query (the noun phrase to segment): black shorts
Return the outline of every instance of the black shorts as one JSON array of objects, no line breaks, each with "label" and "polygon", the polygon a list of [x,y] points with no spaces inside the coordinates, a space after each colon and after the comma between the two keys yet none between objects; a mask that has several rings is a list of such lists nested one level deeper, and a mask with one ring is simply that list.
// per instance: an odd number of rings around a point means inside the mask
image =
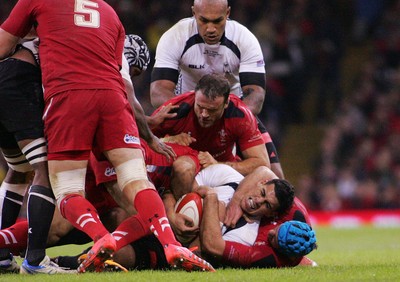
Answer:
[{"label": "black shorts", "polygon": [[151,269],[156,270],[164,270],[171,269],[166,259],[164,251],[162,246],[158,240],[154,235],[150,235],[140,239],[131,244],[135,251],[136,257],[135,270],[147,270]]},{"label": "black shorts", "polygon": [[44,106],[42,86],[40,68],[26,62],[11,58],[0,62],[0,146],[3,148],[13,148],[16,141],[28,139],[36,139],[44,136],[43,129],[43,123],[42,118]]}]

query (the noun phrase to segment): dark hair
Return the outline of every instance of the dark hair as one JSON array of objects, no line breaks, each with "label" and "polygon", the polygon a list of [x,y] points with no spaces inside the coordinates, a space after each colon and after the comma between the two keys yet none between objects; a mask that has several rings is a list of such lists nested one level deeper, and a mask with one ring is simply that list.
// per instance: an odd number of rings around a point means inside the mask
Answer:
[{"label": "dark hair", "polygon": [[230,85],[229,80],[222,75],[213,73],[214,74],[207,74],[202,77],[197,84],[195,88],[195,93],[199,90],[201,91],[203,95],[212,100],[215,100],[216,97],[224,97],[224,101],[225,103],[228,99],[230,92]]},{"label": "dark hair", "polygon": [[274,184],[274,189],[276,197],[277,198],[279,203],[279,208],[275,211],[279,214],[277,215],[282,215],[288,212],[291,207],[292,207],[294,199],[294,187],[288,181],[281,179],[273,179],[269,181],[268,180],[267,184]]}]

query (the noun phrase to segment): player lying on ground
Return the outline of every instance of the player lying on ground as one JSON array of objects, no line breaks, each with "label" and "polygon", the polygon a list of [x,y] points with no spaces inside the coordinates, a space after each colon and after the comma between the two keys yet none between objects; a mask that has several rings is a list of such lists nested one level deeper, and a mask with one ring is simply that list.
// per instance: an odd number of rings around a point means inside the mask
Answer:
[{"label": "player lying on ground", "polygon": [[[218,219],[218,228],[219,236],[230,243],[241,244],[250,248],[254,245],[257,236],[259,236],[257,227],[260,222],[258,216],[266,214],[273,215],[280,214],[283,220],[284,211],[291,207],[291,201],[286,201],[285,205],[279,206],[279,202],[274,191],[274,186],[277,185],[282,189],[284,181],[278,180],[275,184],[269,183],[269,193],[262,196],[262,192],[261,188],[256,191],[251,191],[247,196],[243,198],[243,208],[248,215],[248,219],[252,218],[252,222],[248,223],[243,219],[242,224],[238,224],[238,228],[225,230],[223,236]],[[152,235],[138,241],[131,245],[131,248],[125,248],[123,253],[119,252],[115,254],[114,259],[129,269],[164,269],[169,268],[162,254],[162,248]],[[202,185],[207,184],[216,186],[212,189],[226,201],[227,201],[234,191],[232,187],[238,185],[243,178],[241,175],[228,166],[224,165],[213,165],[201,171],[195,179]],[[285,230],[299,230],[304,234],[310,237],[310,247],[306,249],[307,254],[314,246],[314,233],[308,225],[300,222],[294,222],[290,226],[287,223],[286,228],[281,228],[277,234],[286,234]],[[285,258],[285,246],[290,246],[290,242],[281,241],[279,246],[273,245],[277,250],[281,249]],[[248,206],[245,202],[249,202],[249,200],[258,198],[257,208]],[[264,239],[264,244],[270,245],[269,240],[273,241],[274,235]],[[272,267],[276,266],[275,261],[270,261],[270,264],[260,265],[262,267]],[[297,250],[289,249],[288,253],[292,256],[298,256]],[[300,238],[292,236],[292,239],[296,242],[303,243]],[[169,195],[169,201],[167,206],[174,202],[172,195]],[[271,250],[272,246],[267,246],[269,253],[276,252],[276,250]],[[234,266],[247,267],[248,265],[243,264]],[[267,202],[271,204],[270,208],[265,207]],[[287,193],[282,193],[279,197],[287,196]],[[191,237],[192,234],[185,234]],[[280,188],[275,188],[278,192]],[[213,212],[214,215],[219,213]],[[168,211],[168,215],[172,214]]]}]

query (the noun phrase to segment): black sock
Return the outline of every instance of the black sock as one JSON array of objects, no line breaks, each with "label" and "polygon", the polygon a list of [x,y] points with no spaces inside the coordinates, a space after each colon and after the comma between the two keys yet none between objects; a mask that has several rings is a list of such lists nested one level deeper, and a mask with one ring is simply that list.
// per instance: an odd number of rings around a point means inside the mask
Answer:
[{"label": "black sock", "polygon": [[23,201],[23,196],[11,191],[7,190],[4,197],[0,197],[0,206],[1,212],[0,210],[1,216],[0,229],[4,229],[9,227],[15,223],[21,209],[21,208]]},{"label": "black sock", "polygon": [[74,228],[64,236],[60,238],[60,240],[53,246],[59,246],[71,244],[82,245],[87,243],[92,242],[92,239],[85,233],[84,232]]},{"label": "black sock", "polygon": [[6,249],[0,249],[0,261],[8,259],[11,257],[10,254],[10,250],[5,248]]},{"label": "black sock", "polygon": [[28,236],[28,247],[26,253],[26,259],[30,265],[38,266],[43,259],[46,253],[46,247],[48,234],[55,208],[55,200],[52,189],[37,185],[34,185],[29,189],[27,207],[28,223],[29,227]]},{"label": "black sock", "polygon": [[71,269],[77,269],[79,266],[78,260],[81,255],[86,253],[92,248],[90,247],[89,247],[80,254],[79,254],[75,256],[60,256],[53,259],[52,260],[61,267],[63,267]]}]

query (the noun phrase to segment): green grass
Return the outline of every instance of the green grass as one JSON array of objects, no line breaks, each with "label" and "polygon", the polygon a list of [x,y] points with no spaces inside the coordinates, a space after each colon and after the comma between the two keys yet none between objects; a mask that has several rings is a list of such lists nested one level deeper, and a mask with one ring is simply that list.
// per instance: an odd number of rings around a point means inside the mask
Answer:
[{"label": "green grass", "polygon": [[[43,282],[71,282],[78,281],[82,282],[89,281],[114,282],[133,281],[137,282],[158,281],[177,281],[181,282],[192,281],[225,281],[229,282],[238,281],[294,281],[298,282],[305,281],[400,281],[400,228],[379,228],[366,227],[354,229],[344,229],[316,228],[319,248],[308,256],[318,262],[319,266],[315,268],[298,267],[285,269],[239,270],[228,269],[219,270],[215,273],[188,273],[181,271],[149,271],[122,273],[88,273],[77,275],[55,275],[51,276],[41,275],[32,276],[14,275],[0,275],[0,281],[12,282],[16,281]],[[47,251],[50,256],[61,254],[74,254],[82,250],[82,246],[71,246],[52,248]]]}]

